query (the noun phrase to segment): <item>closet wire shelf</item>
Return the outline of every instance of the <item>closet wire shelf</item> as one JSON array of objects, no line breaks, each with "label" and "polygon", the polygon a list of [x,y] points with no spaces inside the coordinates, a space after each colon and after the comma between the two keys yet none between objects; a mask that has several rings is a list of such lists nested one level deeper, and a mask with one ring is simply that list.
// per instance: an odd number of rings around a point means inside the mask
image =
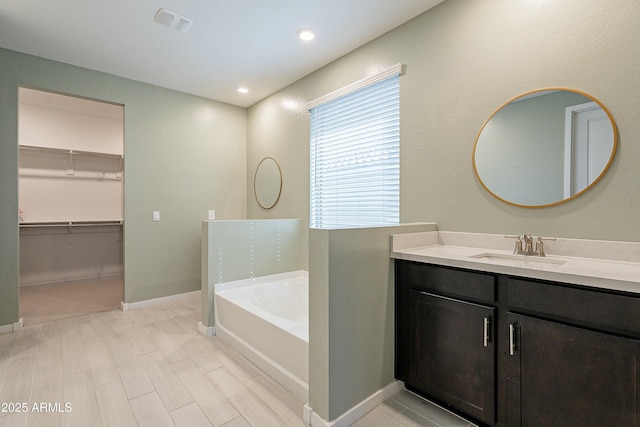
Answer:
[{"label": "closet wire shelf", "polygon": [[118,159],[122,159],[124,155],[120,154],[115,154],[102,152],[88,151],[70,149],[39,146],[27,145],[22,145],[22,144],[18,146],[21,150],[30,151],[36,151],[54,153],[75,155],[79,155],[99,157]]},{"label": "closet wire shelf", "polygon": [[106,220],[104,221],[60,221],[38,222],[21,222],[19,225],[20,228],[37,228],[64,227],[70,229],[76,227],[88,227],[111,226],[123,226],[123,220]]},{"label": "closet wire shelf", "polygon": [[75,173],[73,162],[73,156],[87,156],[108,159],[114,159],[119,160],[119,165],[117,175],[118,179],[122,177],[124,157],[122,154],[116,154],[100,152],[68,149],[40,146],[24,145],[20,144],[18,149],[26,151],[44,152],[60,154],[64,154],[69,156],[66,174],[69,175],[74,175]]}]

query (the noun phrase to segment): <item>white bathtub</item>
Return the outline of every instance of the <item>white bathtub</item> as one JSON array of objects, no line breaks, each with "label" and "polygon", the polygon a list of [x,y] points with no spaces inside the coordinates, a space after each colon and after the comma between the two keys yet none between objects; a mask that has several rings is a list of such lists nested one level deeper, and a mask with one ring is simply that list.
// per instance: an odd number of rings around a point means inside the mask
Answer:
[{"label": "white bathtub", "polygon": [[286,273],[216,284],[214,298],[217,336],[237,350],[304,402],[308,400],[308,271],[294,271]]}]

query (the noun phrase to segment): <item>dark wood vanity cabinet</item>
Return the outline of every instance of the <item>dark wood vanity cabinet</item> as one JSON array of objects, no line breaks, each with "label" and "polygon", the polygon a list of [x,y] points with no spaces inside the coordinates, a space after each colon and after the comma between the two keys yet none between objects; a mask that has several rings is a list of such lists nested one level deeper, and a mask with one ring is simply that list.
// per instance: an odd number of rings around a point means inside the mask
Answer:
[{"label": "dark wood vanity cabinet", "polygon": [[547,427],[566,426],[597,427],[601,426],[640,427],[640,335],[640,297],[632,295],[618,294],[601,290],[580,288],[568,285],[513,278],[509,278],[507,284],[508,305],[509,353],[507,360],[509,427]]},{"label": "dark wood vanity cabinet", "polygon": [[640,427],[640,296],[520,278],[396,260],[396,376],[411,390],[449,406],[480,425],[518,427],[584,427],[597,426]]},{"label": "dark wood vanity cabinet", "polygon": [[609,426],[624,427],[639,427],[638,410],[639,398],[638,394],[640,341],[526,316],[509,313],[509,322],[515,329],[516,348],[509,360],[509,384],[511,398],[509,402],[509,426],[544,427],[569,426],[592,427]]},{"label": "dark wood vanity cabinet", "polygon": [[495,308],[489,304],[494,300],[495,285],[493,276],[459,271],[449,271],[418,264],[404,264],[398,268],[398,283],[410,284],[410,286],[398,286],[396,303],[398,341],[396,347],[396,375],[410,388],[450,405],[453,409],[460,410],[478,420],[491,424],[495,417]]},{"label": "dark wood vanity cabinet", "polygon": [[494,317],[493,308],[422,292],[413,291],[412,301],[409,306],[410,318],[417,322],[410,343],[415,359],[415,370],[411,379],[414,387],[467,413],[477,419],[491,421],[494,416],[494,379],[495,375],[494,348],[491,330]]}]

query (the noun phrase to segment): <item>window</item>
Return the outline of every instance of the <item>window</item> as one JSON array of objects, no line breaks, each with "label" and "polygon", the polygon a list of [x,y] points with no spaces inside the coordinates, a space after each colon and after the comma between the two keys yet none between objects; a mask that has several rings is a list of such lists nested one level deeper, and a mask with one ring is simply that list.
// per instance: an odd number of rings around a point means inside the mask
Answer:
[{"label": "window", "polygon": [[311,228],[337,228],[394,225],[399,223],[399,78],[401,66],[397,67],[385,76],[363,87],[360,83],[357,90],[344,89],[339,96],[311,107],[311,148],[310,152],[311,214]]}]

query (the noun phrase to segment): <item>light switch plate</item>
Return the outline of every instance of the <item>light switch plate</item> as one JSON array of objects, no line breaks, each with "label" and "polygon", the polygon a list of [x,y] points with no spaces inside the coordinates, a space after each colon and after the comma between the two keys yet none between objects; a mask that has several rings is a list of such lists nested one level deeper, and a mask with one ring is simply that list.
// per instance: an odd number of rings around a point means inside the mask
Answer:
[{"label": "light switch plate", "polygon": [[215,220],[215,210],[208,210],[208,220]]},{"label": "light switch plate", "polygon": [[153,211],[153,221],[160,221],[160,211]]}]

